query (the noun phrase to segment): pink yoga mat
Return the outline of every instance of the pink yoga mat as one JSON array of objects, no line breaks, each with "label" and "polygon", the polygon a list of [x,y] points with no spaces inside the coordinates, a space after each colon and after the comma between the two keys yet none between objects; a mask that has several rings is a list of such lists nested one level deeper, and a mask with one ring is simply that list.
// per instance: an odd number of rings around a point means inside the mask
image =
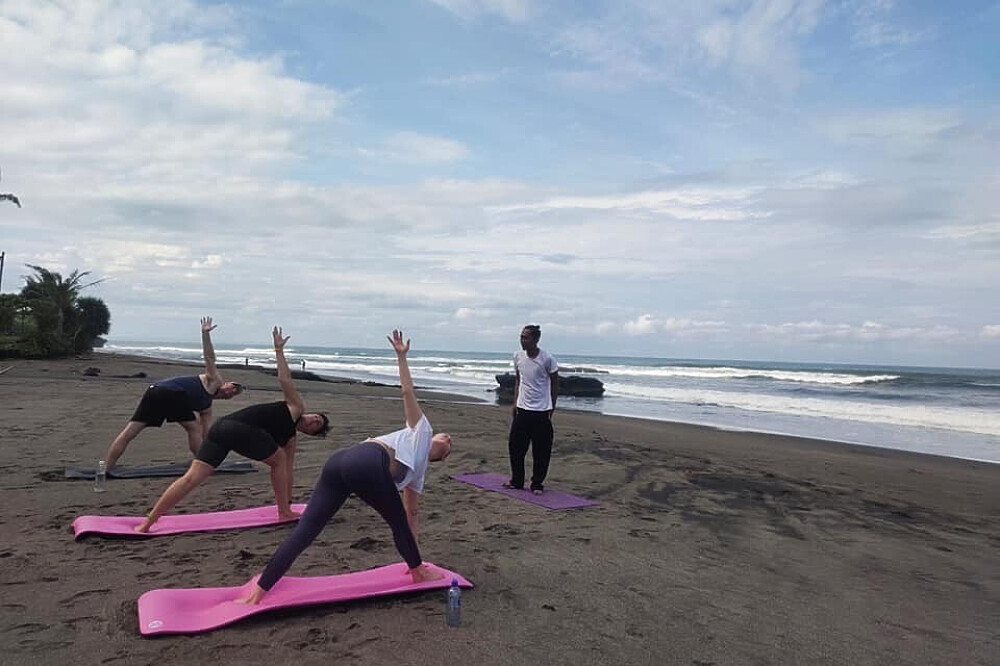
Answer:
[{"label": "pink yoga mat", "polygon": [[[135,532],[133,528],[142,522],[144,518],[129,516],[80,516],[73,521],[75,538],[79,539],[89,534],[116,536],[150,537],[195,532],[258,527],[279,524],[277,509],[275,505],[245,509],[197,514],[171,514],[162,516],[146,535]],[[293,510],[300,513],[305,509],[306,504],[293,504]]]},{"label": "pink yoga mat", "polygon": [[414,585],[404,562],[365,571],[322,577],[285,577],[279,580],[258,605],[238,604],[235,599],[248,595],[256,578],[238,587],[176,589],[157,589],[144,593],[138,600],[139,629],[143,635],[200,633],[228,625],[250,616],[282,608],[315,605],[449,587],[453,578],[457,578],[461,587],[472,588],[473,584],[458,574],[429,563],[424,563],[430,568],[446,574],[443,579]]},{"label": "pink yoga mat", "polygon": [[546,489],[542,495],[535,495],[528,489],[521,490],[504,488],[502,484],[510,477],[500,474],[492,473],[470,473],[451,476],[454,479],[478,487],[503,494],[513,498],[554,510],[559,510],[597,505],[598,502],[568,494],[557,490]]}]

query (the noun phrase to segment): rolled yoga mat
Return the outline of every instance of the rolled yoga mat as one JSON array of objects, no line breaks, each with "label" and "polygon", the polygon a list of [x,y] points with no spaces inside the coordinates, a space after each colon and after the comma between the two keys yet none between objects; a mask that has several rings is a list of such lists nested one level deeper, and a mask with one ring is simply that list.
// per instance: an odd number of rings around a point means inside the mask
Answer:
[{"label": "rolled yoga mat", "polygon": [[544,507],[553,510],[560,510],[598,505],[598,502],[568,494],[560,491],[547,489],[540,495],[536,495],[527,489],[522,490],[505,488],[501,485],[510,477],[494,473],[471,473],[451,476],[455,480],[498,493],[526,502]]},{"label": "rolled yoga mat", "polygon": [[[237,529],[274,525],[289,521],[279,521],[276,505],[267,506],[227,511],[196,514],[170,514],[162,516],[151,528],[148,533],[142,534],[135,532],[133,528],[142,523],[144,517],[126,516],[81,516],[72,521],[76,540],[88,535],[150,537],[195,532]],[[292,510],[301,513],[305,508],[306,504],[292,504]]]},{"label": "rolled yoga mat", "polygon": [[[190,463],[173,463],[169,464],[146,466],[117,466],[107,473],[107,477],[113,479],[125,479],[159,477],[179,477],[184,475],[190,467]],[[234,461],[232,462],[225,462],[216,468],[215,473],[245,473],[257,471],[249,461]],[[65,478],[77,480],[93,480],[97,469],[93,467],[68,467],[65,471]]]},{"label": "rolled yoga mat", "polygon": [[446,574],[443,579],[415,584],[407,573],[407,564],[399,563],[365,571],[322,577],[294,577],[286,576],[279,580],[258,605],[239,603],[234,600],[248,595],[258,577],[238,587],[175,589],[157,589],[144,593],[138,600],[139,629],[143,635],[201,633],[222,627],[254,615],[280,609],[338,602],[450,587],[454,577],[464,589],[473,587],[472,583],[460,575],[425,561],[428,567]]}]

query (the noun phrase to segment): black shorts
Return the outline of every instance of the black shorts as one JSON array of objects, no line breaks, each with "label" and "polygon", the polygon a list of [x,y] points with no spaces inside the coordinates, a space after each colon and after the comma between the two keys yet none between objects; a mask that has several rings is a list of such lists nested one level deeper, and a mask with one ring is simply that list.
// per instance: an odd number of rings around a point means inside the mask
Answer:
[{"label": "black shorts", "polygon": [[191,407],[188,397],[184,392],[150,385],[144,395],[130,420],[144,424],[148,427],[160,427],[165,420],[169,422],[187,422],[194,421],[196,417],[194,411]]},{"label": "black shorts", "polygon": [[278,450],[279,445],[266,430],[240,422],[223,418],[213,423],[195,458],[216,468],[224,461],[231,450],[253,460],[262,461],[273,455]]}]

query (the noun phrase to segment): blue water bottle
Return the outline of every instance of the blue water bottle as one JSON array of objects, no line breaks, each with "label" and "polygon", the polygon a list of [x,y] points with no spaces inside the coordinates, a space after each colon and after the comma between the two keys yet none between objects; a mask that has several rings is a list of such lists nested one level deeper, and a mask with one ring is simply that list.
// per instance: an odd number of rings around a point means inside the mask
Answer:
[{"label": "blue water bottle", "polygon": [[451,585],[447,593],[446,622],[449,627],[457,627],[461,625],[461,590],[457,578],[453,578]]}]

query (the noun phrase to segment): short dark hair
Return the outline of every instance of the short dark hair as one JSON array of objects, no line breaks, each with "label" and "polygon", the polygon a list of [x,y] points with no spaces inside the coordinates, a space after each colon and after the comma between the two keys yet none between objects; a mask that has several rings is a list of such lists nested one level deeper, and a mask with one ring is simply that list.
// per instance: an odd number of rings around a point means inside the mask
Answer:
[{"label": "short dark hair", "polygon": [[330,423],[329,419],[325,413],[318,413],[323,421],[323,426],[313,435],[320,437],[325,437],[328,433],[330,429]]},{"label": "short dark hair", "polygon": [[226,383],[230,383],[235,387],[235,391],[232,397],[239,395],[246,391],[246,386],[240,383],[234,382],[225,382],[212,394],[213,398],[218,397],[221,390]]},{"label": "short dark hair", "polygon": [[524,330],[527,330],[531,332],[536,340],[539,340],[541,336],[541,330],[540,325],[530,324],[524,326]]}]

